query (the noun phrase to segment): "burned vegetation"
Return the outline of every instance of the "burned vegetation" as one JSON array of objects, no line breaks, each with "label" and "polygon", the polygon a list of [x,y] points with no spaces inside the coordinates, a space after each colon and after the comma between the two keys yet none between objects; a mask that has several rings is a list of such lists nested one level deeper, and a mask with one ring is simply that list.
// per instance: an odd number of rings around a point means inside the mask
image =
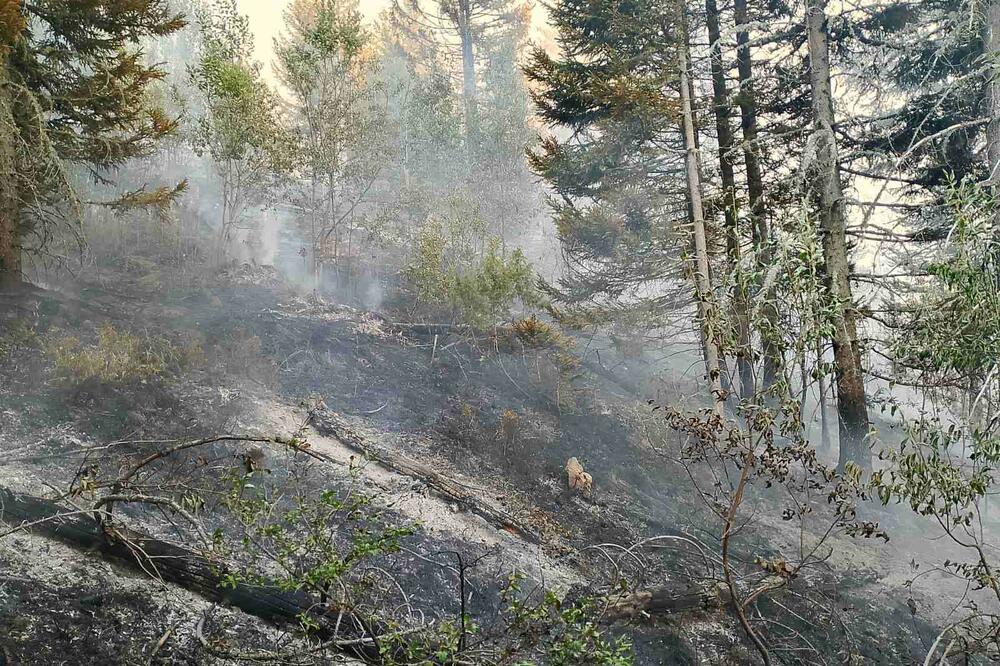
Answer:
[{"label": "burned vegetation", "polygon": [[[962,2],[871,5],[555,0],[540,8],[513,0],[404,0],[377,7],[352,0],[285,0],[279,26],[262,25],[256,0],[0,1],[0,664],[369,664],[375,666],[631,666],[635,664],[979,664],[1000,660],[1000,582],[995,573],[998,366],[997,193],[997,8]],[[271,28],[276,39],[262,47],[253,32]]]},{"label": "burned vegetation", "polygon": [[[752,658],[743,642],[707,512],[681,481],[698,466],[660,449],[681,441],[674,426],[636,396],[587,371],[577,356],[583,340],[529,319],[491,329],[399,323],[389,314],[297,295],[285,286],[229,284],[144,307],[142,329],[131,327],[118,310],[131,288],[83,284],[79,297],[22,286],[3,291],[10,312],[3,344],[4,535],[3,645],[12,663],[47,663],[53,654],[80,651],[79,663],[233,663],[248,661],[310,663],[347,658],[369,663],[606,663],[740,661]],[[794,571],[772,540],[785,526],[761,526],[733,537],[744,554],[728,564],[766,585],[789,589],[786,599],[752,601],[784,620],[819,612],[843,626],[790,625],[782,639],[845,640],[855,632],[886,631],[882,611],[863,610],[880,593],[878,580],[851,574],[857,589],[841,584],[826,551],[814,558],[815,571]],[[905,662],[934,631],[899,610],[902,632],[890,644],[859,637],[851,648]],[[780,498],[763,492],[752,501],[779,511]]]}]

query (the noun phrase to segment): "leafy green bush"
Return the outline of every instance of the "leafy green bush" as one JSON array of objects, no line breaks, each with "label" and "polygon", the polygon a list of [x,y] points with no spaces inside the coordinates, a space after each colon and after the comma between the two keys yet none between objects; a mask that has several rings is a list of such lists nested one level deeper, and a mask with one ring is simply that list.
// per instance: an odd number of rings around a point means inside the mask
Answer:
[{"label": "leafy green bush", "polygon": [[[252,470],[245,474],[232,474],[229,489],[222,504],[238,522],[242,535],[238,541],[245,572],[228,574],[223,584],[233,588],[241,581],[256,585],[276,585],[283,590],[312,592],[325,602],[333,594],[341,595],[339,602],[345,606],[356,602],[351,592],[358,592],[357,581],[352,579],[357,570],[377,557],[398,552],[401,540],[415,532],[415,525],[392,525],[374,503],[375,497],[351,488],[341,491],[325,490],[315,495],[296,493],[290,505],[281,505],[275,498],[275,488],[259,481]],[[319,628],[315,618],[304,613],[299,619],[306,632]],[[217,545],[222,546],[223,532],[219,529],[215,535]]]},{"label": "leafy green bush", "polygon": [[[263,463],[264,455],[254,458],[251,451],[223,477],[228,482],[218,506],[232,518],[210,536],[212,553],[231,563],[223,575],[222,586],[230,588],[245,584],[299,592],[316,600],[315,611],[299,614],[300,628],[305,636],[324,629],[342,630],[346,646],[353,632],[362,631],[358,644],[370,636],[382,666],[483,664],[583,666],[632,666],[631,648],[626,639],[607,637],[599,626],[597,605],[586,601],[565,603],[549,591],[541,595],[523,588],[524,576],[515,572],[499,590],[499,614],[476,620],[463,604],[457,613],[428,622],[422,617],[417,622],[405,592],[394,579],[388,589],[399,590],[405,603],[400,609],[383,596],[384,577],[397,569],[392,558],[403,551],[404,540],[418,530],[417,524],[400,524],[379,499],[361,488],[356,468],[336,490],[318,490],[310,479],[308,465],[286,476],[271,476]],[[284,442],[293,452],[309,446],[306,441],[295,438]],[[200,496],[185,504],[194,514],[202,510],[205,502]],[[476,563],[463,563],[459,556],[462,580]],[[347,618],[353,615],[363,626],[356,626]],[[268,653],[255,653],[263,663]]]},{"label": "leafy green bush", "polygon": [[520,250],[505,252],[498,237],[484,239],[485,249],[479,252],[475,250],[474,238],[469,238],[465,232],[451,232],[440,219],[432,219],[421,231],[418,236],[412,260],[405,270],[404,275],[418,307],[432,316],[448,316],[452,319],[479,326],[492,325],[507,314],[518,299],[526,303],[534,303],[538,300],[532,268]]},{"label": "leafy green bush", "polygon": [[598,610],[592,600],[585,599],[572,603],[564,603],[552,592],[546,590],[542,596],[525,594],[522,588],[523,576],[515,573],[501,591],[502,611],[495,626],[479,626],[468,617],[438,622],[425,632],[414,635],[402,655],[383,655],[386,666],[401,666],[405,664],[455,664],[478,663],[508,664],[515,666],[629,666],[634,663],[631,644],[623,637],[609,638],[598,624]]},{"label": "leafy green bush", "polygon": [[534,666],[539,663],[551,666],[631,666],[633,662],[632,647],[628,640],[622,637],[615,639],[608,638],[597,624],[597,610],[591,600],[583,599],[575,603],[564,603],[552,592],[546,590],[540,602],[534,602],[522,595],[521,583],[523,578],[515,575],[511,579],[501,596],[507,605],[507,611],[510,628],[520,633],[525,642],[523,649],[531,648],[544,655],[543,661],[527,660],[517,662],[517,666]]}]

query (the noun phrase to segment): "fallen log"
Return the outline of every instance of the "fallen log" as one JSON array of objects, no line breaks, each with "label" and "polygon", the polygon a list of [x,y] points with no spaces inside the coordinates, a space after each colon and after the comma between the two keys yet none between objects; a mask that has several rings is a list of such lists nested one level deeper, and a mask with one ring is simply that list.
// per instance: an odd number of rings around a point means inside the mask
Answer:
[{"label": "fallen log", "polygon": [[717,610],[726,606],[730,598],[727,590],[722,586],[711,584],[691,585],[683,587],[665,587],[648,590],[641,590],[611,597],[606,600],[607,606],[604,616],[605,621],[612,621],[623,618],[662,616],[698,609],[707,610]]},{"label": "fallen log", "polygon": [[533,544],[540,544],[540,537],[538,532],[515,517],[477,498],[460,484],[417,461],[391,451],[386,447],[377,445],[369,441],[348,425],[339,414],[329,410],[316,410],[311,413],[311,423],[321,435],[332,437],[365,458],[371,460],[396,473],[411,477],[423,483],[434,492],[445,499],[455,502],[499,529],[509,532]]},{"label": "fallen log", "polygon": [[[313,637],[323,640],[338,640],[338,632],[332,624],[331,615],[335,617],[342,610],[319,606],[313,597],[302,591],[284,591],[275,586],[225,583],[230,572],[224,563],[212,561],[201,553],[119,526],[105,530],[92,518],[67,510],[53,501],[13,492],[0,487],[0,521],[14,528],[31,523],[31,531],[63,542],[76,549],[97,554],[163,581],[176,584],[210,601],[229,605],[263,620],[281,625],[298,626],[302,615],[313,617],[318,627]],[[370,635],[358,634],[344,636],[340,649],[369,662],[379,662],[378,638]],[[344,608],[341,626],[366,627],[378,635],[382,630]]]},{"label": "fallen log", "polygon": [[459,334],[461,335],[483,333],[488,329],[479,328],[466,324],[403,322],[392,322],[386,321],[382,323],[383,328],[390,330],[408,334],[425,336],[436,335]]}]

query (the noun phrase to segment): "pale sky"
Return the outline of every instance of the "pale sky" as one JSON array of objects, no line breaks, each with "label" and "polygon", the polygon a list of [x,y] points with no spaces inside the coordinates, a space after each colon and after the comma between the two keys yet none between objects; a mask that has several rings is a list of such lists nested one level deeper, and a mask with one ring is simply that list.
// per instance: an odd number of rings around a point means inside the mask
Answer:
[{"label": "pale sky", "polygon": [[[264,70],[268,71],[273,51],[273,40],[281,33],[283,12],[291,0],[237,0],[241,10],[249,17],[251,29],[254,33],[257,58],[266,65]],[[535,41],[544,45],[551,40],[551,31],[546,24],[544,8],[537,1],[532,8],[532,36]],[[359,0],[359,7],[366,21],[373,22],[383,10],[389,6],[391,0]]]},{"label": "pale sky", "polygon": [[[283,12],[290,0],[237,0],[241,10],[249,17],[251,29],[255,36],[257,58],[266,64],[270,63],[273,41],[281,32]],[[363,15],[367,21],[371,22],[377,17],[379,13],[389,5],[390,0],[359,0],[359,6]]]}]

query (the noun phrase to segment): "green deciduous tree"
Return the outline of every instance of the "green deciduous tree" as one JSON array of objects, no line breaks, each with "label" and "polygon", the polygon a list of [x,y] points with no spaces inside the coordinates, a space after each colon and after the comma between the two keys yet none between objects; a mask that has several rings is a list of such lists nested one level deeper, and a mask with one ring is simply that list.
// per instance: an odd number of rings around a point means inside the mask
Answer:
[{"label": "green deciduous tree", "polygon": [[301,209],[310,240],[314,271],[318,269],[323,257],[338,258],[346,241],[349,253],[357,218],[365,216],[364,202],[369,199],[385,161],[385,110],[378,102],[385,97],[378,95],[374,56],[368,32],[362,28],[357,3],[334,0],[295,0],[285,12],[286,34],[277,44],[277,70],[280,80],[290,93],[292,131],[297,137],[295,156],[292,161],[292,189],[294,201]]},{"label": "green deciduous tree", "polygon": [[253,60],[253,38],[247,18],[240,13],[236,0],[215,0],[198,13],[202,51],[188,73],[202,98],[202,113],[197,117],[193,140],[196,151],[211,157],[221,184],[218,252],[221,254],[251,210],[267,201],[269,187],[282,158],[278,120],[276,116],[277,100],[262,78],[259,64]]},{"label": "green deciduous tree", "polygon": [[[886,464],[871,477],[872,492],[886,504],[899,503],[936,524],[960,554],[943,561],[942,568],[988,594],[994,602],[1000,598],[995,542],[989,526],[990,504],[997,491],[996,469],[1000,463],[1000,433],[997,416],[1000,411],[1000,288],[995,275],[1000,252],[995,227],[998,204],[994,188],[970,176],[948,188],[945,200],[953,223],[948,241],[929,267],[930,276],[921,293],[905,299],[906,312],[892,340],[892,355],[897,363],[897,376],[902,383],[919,385],[923,399],[919,409],[893,399],[885,410],[902,422],[903,440],[882,455]],[[957,618],[942,629],[940,637],[931,645],[927,662],[946,660],[949,652],[963,652],[972,664],[979,655],[996,661],[1000,620],[983,605],[970,601]]]}]

